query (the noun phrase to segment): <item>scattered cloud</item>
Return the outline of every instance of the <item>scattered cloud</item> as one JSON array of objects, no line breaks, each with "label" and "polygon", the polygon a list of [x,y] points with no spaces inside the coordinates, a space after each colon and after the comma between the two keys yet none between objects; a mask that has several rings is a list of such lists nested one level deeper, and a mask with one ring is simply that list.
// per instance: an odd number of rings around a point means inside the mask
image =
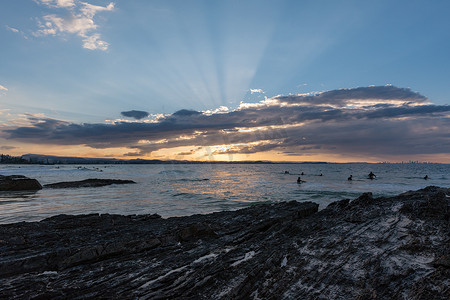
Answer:
[{"label": "scattered cloud", "polygon": [[27,34],[26,34],[22,31],[16,28],[8,26],[9,25],[5,25],[5,28],[10,31],[16,34],[20,34],[23,38],[28,39],[28,38]]},{"label": "scattered cloud", "polygon": [[106,7],[94,5],[90,4],[86,2],[80,2],[82,5],[80,9],[83,15],[88,16],[86,17],[92,18],[99,12],[110,11],[114,10],[114,3],[109,3]]},{"label": "scattered cloud", "polygon": [[5,95],[8,90],[5,86],[1,85],[0,86],[0,96],[3,95]]},{"label": "scattered cloud", "polygon": [[67,8],[74,7],[75,5],[75,1],[73,0],[35,0],[38,4],[42,4],[48,6],[48,7],[61,8]]},{"label": "scattered cloud", "polygon": [[41,20],[38,20],[38,26],[41,28],[33,34],[37,36],[74,34],[82,38],[84,48],[91,50],[99,50],[106,51],[109,45],[106,41],[102,40],[101,35],[95,30],[98,30],[98,25],[94,22],[94,18],[97,13],[101,12],[114,10],[114,3],[110,3],[106,6],[100,6],[76,0],[36,0],[37,3],[56,10],[55,14],[50,14],[43,16]]},{"label": "scattered cloud", "polygon": [[127,111],[121,112],[121,115],[126,117],[130,117],[138,120],[149,116],[149,113],[145,111],[130,110],[132,111]]},{"label": "scattered cloud", "polygon": [[261,89],[250,89],[251,94],[258,93],[263,93],[265,92]]},{"label": "scattered cloud", "polygon": [[19,30],[17,29],[6,25],[5,27],[6,29],[15,33],[19,33]]},{"label": "scattered cloud", "polygon": [[[213,154],[249,154],[275,150],[288,156],[300,156],[310,154],[333,154],[378,156],[389,155],[440,154],[450,152],[450,105],[433,105],[427,97],[408,89],[391,86],[377,86],[328,91],[312,95],[299,95],[279,96],[251,104],[243,103],[236,109],[205,113],[193,110],[181,110],[169,115],[163,115],[151,122],[140,121],[136,122],[117,121],[109,124],[77,124],[35,115],[27,115],[29,125],[4,128],[0,128],[0,137],[24,142],[63,145],[86,145],[93,148],[103,149],[115,147],[126,147],[131,150],[128,156],[137,156],[154,152],[163,149],[182,147],[211,147]],[[124,112],[134,118],[148,113],[139,111]]]},{"label": "scattered cloud", "polygon": [[108,49],[109,43],[106,42],[102,40],[100,40],[100,35],[98,34],[94,34],[90,36],[88,36],[84,39],[83,40],[83,47],[90,50],[96,50],[96,49],[100,50],[105,51]]}]

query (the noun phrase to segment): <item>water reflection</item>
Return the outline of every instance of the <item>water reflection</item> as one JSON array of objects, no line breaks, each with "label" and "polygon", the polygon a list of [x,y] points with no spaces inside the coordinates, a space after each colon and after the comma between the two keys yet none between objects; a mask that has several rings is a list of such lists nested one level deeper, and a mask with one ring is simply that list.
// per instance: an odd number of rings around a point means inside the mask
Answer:
[{"label": "water reflection", "polygon": [[0,191],[0,202],[3,202],[3,200],[8,199],[26,199],[35,197],[39,190],[32,190],[30,191]]},{"label": "water reflection", "polygon": [[[42,184],[91,178],[130,179],[138,183],[131,185],[116,185],[94,188],[64,189],[45,189],[38,191],[14,192],[0,192],[0,223],[38,220],[57,214],[104,213],[133,214],[157,213],[165,217],[237,209],[253,203],[285,201],[313,201],[319,203],[321,209],[333,201],[348,198],[352,199],[364,192],[371,192],[376,196],[387,196],[432,185],[449,187],[450,165],[419,165],[357,164],[329,164],[325,165],[287,164],[264,165],[124,165],[88,166],[82,170],[72,165],[52,166],[24,166],[20,169],[9,166],[0,166],[0,173],[4,175],[20,174],[33,178],[37,178]],[[367,175],[372,170],[378,177],[374,180],[368,180]],[[295,182],[299,175],[305,182],[300,185]],[[351,173],[354,181],[346,180]],[[430,180],[422,180],[426,173]]]}]

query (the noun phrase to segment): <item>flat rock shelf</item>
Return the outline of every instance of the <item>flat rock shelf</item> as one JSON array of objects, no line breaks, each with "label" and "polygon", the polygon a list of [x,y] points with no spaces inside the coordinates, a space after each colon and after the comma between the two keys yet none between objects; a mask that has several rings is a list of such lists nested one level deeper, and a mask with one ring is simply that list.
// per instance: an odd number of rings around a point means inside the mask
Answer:
[{"label": "flat rock shelf", "polygon": [[131,180],[111,179],[104,179],[90,178],[92,179],[87,179],[79,181],[57,182],[59,183],[45,184],[44,187],[47,188],[78,188],[95,187],[99,187],[116,184],[133,184],[137,183]]},{"label": "flat rock shelf", "polygon": [[236,211],[164,219],[157,215],[60,215],[37,222],[0,225],[0,298],[46,298],[187,299],[450,299],[450,251],[449,220],[450,188],[431,187],[417,191],[404,193],[395,197],[374,199],[369,192],[352,201],[344,200],[330,204],[326,209],[318,211],[318,205],[310,202],[290,202],[256,205]]}]

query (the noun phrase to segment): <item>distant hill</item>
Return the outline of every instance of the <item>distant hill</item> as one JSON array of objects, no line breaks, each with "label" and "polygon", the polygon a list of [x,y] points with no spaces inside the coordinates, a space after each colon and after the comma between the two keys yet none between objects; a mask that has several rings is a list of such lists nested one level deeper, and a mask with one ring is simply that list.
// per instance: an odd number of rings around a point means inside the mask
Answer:
[{"label": "distant hill", "polygon": [[8,155],[2,154],[0,156],[0,164],[26,164],[30,162],[22,157],[16,157]]},{"label": "distant hill", "polygon": [[[271,164],[294,163],[296,162],[281,162],[259,161],[234,161],[230,162],[226,161],[200,161],[178,160],[162,160],[154,159],[150,160],[140,159],[132,159],[128,160],[112,158],[96,158],[74,157],[55,156],[36,154],[26,154],[21,157],[22,163],[41,164]],[[328,164],[325,162],[302,162],[298,164]]]},{"label": "distant hill", "polygon": [[31,154],[26,154],[21,157],[32,163],[45,164],[109,164],[120,163],[120,160],[116,159],[102,158],[93,158],[73,157],[53,156],[49,155]]}]

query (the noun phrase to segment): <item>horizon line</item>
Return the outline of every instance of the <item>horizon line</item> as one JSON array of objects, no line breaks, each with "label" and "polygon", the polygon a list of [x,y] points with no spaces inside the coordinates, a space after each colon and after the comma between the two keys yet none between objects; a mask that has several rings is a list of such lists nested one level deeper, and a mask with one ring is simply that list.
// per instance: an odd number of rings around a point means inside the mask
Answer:
[{"label": "horizon line", "polygon": [[[15,158],[22,158],[32,163],[31,158],[27,159],[22,157],[30,156],[34,156],[38,159],[45,160],[65,159],[94,160],[109,162],[119,162],[133,164],[132,161],[138,161],[142,164],[154,162],[159,162],[159,164],[185,163],[188,164],[213,164],[217,163],[224,164],[253,164],[261,163],[266,164],[341,164],[440,164],[447,165],[448,163],[421,161],[411,161],[413,160],[399,162],[383,161],[376,162],[358,161],[339,162],[325,161],[282,161],[260,160],[238,160],[234,161],[218,160],[194,160],[172,159],[152,159],[134,158],[130,159],[116,158],[88,157],[66,156],[60,156],[40,154],[32,154],[30,153],[19,156],[14,156],[6,154],[0,153],[0,155],[6,155]],[[77,164],[77,162],[47,162],[47,164]],[[38,160],[36,163],[40,163]]]}]

